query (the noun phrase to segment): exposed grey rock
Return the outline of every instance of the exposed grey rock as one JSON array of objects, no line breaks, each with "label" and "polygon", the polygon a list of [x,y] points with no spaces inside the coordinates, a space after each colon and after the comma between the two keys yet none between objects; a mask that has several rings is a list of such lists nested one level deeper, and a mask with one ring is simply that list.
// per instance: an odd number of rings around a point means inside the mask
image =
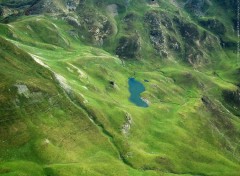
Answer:
[{"label": "exposed grey rock", "polygon": [[172,36],[168,35],[167,38],[168,48],[178,52],[182,51],[181,50],[181,46],[179,42],[178,43],[177,39]]},{"label": "exposed grey rock", "polygon": [[189,43],[193,43],[194,41],[199,39],[200,38],[200,34],[197,28],[197,26],[191,23],[189,23],[181,22],[179,26],[178,25],[180,33],[182,37],[184,37],[187,41]]},{"label": "exposed grey rock", "polygon": [[66,79],[62,76],[58,74],[54,73],[54,75],[59,84],[67,93],[71,92],[71,88],[68,84]]},{"label": "exposed grey rock", "polygon": [[75,18],[71,16],[67,16],[66,18],[65,16],[65,20],[71,25],[77,28],[81,27],[81,25],[77,18]]},{"label": "exposed grey rock", "polygon": [[171,19],[166,16],[166,15],[153,11],[146,13],[144,19],[145,17],[145,21],[148,25],[149,31],[149,37],[152,44],[154,48],[160,56],[164,57],[168,57],[169,54],[167,48],[167,44],[166,37],[163,31],[163,28],[171,28],[173,31]]},{"label": "exposed grey rock", "polygon": [[108,12],[114,17],[118,15],[118,8],[117,4],[112,4],[108,5],[106,9],[107,9],[107,13]]},{"label": "exposed grey rock", "polygon": [[125,59],[129,59],[136,58],[140,49],[140,42],[138,36],[130,36],[128,37],[124,37],[120,38],[118,46],[116,49],[116,54],[121,58]]},{"label": "exposed grey rock", "polygon": [[149,25],[151,29],[158,29],[160,26],[161,22],[160,17],[158,13],[159,12],[152,11],[147,13],[146,13],[144,17],[144,21]]},{"label": "exposed grey rock", "polygon": [[10,0],[6,1],[0,1],[0,7],[1,5],[3,6],[11,8],[23,8],[31,5],[37,0],[16,0],[18,1],[14,0]]},{"label": "exposed grey rock", "polygon": [[228,90],[224,90],[222,93],[222,94],[224,98],[224,100],[233,105],[237,107],[240,107],[240,91],[239,89],[235,91]]},{"label": "exposed grey rock", "polygon": [[[82,26],[81,30],[84,30],[86,32],[83,34],[87,35],[86,34],[88,35],[83,37],[86,38],[86,36],[90,43],[91,42],[96,45],[101,46],[103,45],[105,39],[109,37],[113,32],[113,27],[107,16],[102,15],[97,12],[92,11],[88,12],[90,11],[84,12],[86,11],[79,13],[79,16],[81,20],[80,22]],[[83,31],[79,31],[81,32]]]},{"label": "exposed grey rock", "polygon": [[125,23],[124,28],[126,32],[132,31],[133,33],[135,29],[136,31],[136,27],[134,22],[138,20],[139,18],[140,17],[136,14],[131,12],[129,13],[128,13],[124,16],[123,21]]},{"label": "exposed grey rock", "polygon": [[66,5],[68,11],[75,11],[77,8],[79,4],[80,0],[67,0]]},{"label": "exposed grey rock", "polygon": [[16,84],[13,86],[17,87],[18,94],[21,95],[26,96],[24,97],[29,98],[30,94],[30,91],[26,85],[22,84]]},{"label": "exposed grey rock", "polygon": [[3,16],[4,10],[3,12],[3,8],[4,7],[0,6],[0,17]]},{"label": "exposed grey rock", "polygon": [[211,4],[211,2],[207,0],[187,0],[184,4],[185,9],[186,9],[194,15],[197,16],[204,16],[205,14],[205,12]]},{"label": "exposed grey rock", "polygon": [[128,136],[131,128],[132,122],[132,118],[131,113],[130,115],[127,111],[125,114],[125,123],[123,125],[121,130],[123,135],[127,136],[127,134]]},{"label": "exposed grey rock", "polygon": [[39,1],[29,8],[26,13],[29,14],[34,14],[49,13],[53,13],[57,14],[59,13],[63,13],[63,9],[62,9],[55,4],[52,0],[42,0],[40,1]]},{"label": "exposed grey rock", "polygon": [[204,27],[213,32],[217,35],[223,35],[226,31],[226,29],[223,23],[222,24],[219,20],[215,19],[210,19],[206,20],[202,19],[198,21],[200,22],[199,23]]}]

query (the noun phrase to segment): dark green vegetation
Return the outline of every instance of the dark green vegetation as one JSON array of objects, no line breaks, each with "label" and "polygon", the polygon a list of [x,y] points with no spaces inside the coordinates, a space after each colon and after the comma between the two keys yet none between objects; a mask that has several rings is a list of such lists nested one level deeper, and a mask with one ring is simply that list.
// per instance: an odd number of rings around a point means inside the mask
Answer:
[{"label": "dark green vegetation", "polygon": [[[237,34],[236,0],[188,0],[165,1],[131,0],[25,0],[18,1],[0,0],[0,160],[0,175],[7,176],[98,176],[102,175],[123,176],[191,175],[238,176],[240,172],[240,64],[237,58]],[[129,101],[128,78],[133,76],[144,84],[146,89],[141,96],[150,103],[148,108],[138,107]],[[150,82],[143,82],[146,78]]]}]

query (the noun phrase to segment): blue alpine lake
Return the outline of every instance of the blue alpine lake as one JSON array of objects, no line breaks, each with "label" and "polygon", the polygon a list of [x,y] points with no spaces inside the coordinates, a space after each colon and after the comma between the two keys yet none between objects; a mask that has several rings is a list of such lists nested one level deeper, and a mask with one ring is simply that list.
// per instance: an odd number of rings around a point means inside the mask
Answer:
[{"label": "blue alpine lake", "polygon": [[140,94],[145,91],[145,89],[144,85],[140,82],[136,80],[134,79],[136,78],[129,78],[128,81],[130,95],[129,100],[136,105],[140,107],[148,107],[148,105],[145,101],[144,102],[141,98]]}]

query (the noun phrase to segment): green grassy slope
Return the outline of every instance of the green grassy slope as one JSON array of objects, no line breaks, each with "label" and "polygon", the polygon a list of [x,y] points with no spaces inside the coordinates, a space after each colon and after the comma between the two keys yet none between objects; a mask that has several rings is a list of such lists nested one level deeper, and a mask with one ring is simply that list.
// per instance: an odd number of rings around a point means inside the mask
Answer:
[{"label": "green grassy slope", "polygon": [[[23,16],[7,24],[0,24],[0,56],[1,62],[0,77],[0,174],[5,176],[26,175],[57,176],[78,175],[114,175],[145,175],[215,175],[238,176],[240,169],[239,161],[240,157],[239,139],[240,135],[239,104],[238,100],[229,100],[238,96],[239,72],[236,56],[231,47],[223,47],[219,44],[213,44],[221,38],[212,29],[205,29],[191,12],[166,2],[159,2],[159,6],[145,1],[131,1],[127,6],[124,1],[118,1],[118,15],[114,17],[105,9],[106,5],[117,2],[113,1],[99,1],[97,7],[95,1],[90,1],[78,7],[75,12],[70,12],[70,16],[78,15],[81,27],[77,27],[63,17],[55,18],[50,14],[42,15]],[[147,90],[141,95],[150,102],[148,108],[140,108],[128,101],[128,78],[133,76],[135,71],[135,78],[143,83]],[[151,43],[152,28],[156,35],[173,38],[163,43],[164,47]],[[117,56],[122,36],[129,42],[130,53]],[[92,32],[92,27],[97,28],[105,18],[110,22],[104,23],[105,27],[101,28],[99,33]],[[227,43],[235,35],[228,30],[222,37]],[[181,51],[171,49],[170,44],[175,39],[179,44]],[[193,41],[186,38],[185,30],[196,36]],[[228,26],[230,19],[220,17],[224,26]],[[214,6],[210,6],[210,15],[203,18],[211,18],[214,14]],[[84,19],[90,14],[97,21],[90,22]],[[188,56],[187,50],[196,53],[196,58]],[[110,85],[110,81],[114,81],[115,86]],[[156,22],[148,24],[149,19]],[[100,42],[99,38],[103,38],[103,43]],[[218,4],[218,10],[223,8]],[[143,82],[146,78],[150,82]],[[169,54],[164,55],[165,51]]]}]

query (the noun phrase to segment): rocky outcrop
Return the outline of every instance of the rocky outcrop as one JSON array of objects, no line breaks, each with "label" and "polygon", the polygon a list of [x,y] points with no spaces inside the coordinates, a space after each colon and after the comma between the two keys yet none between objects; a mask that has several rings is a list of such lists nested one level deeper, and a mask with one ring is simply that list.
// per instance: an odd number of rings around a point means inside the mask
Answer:
[{"label": "rocky outcrop", "polygon": [[185,40],[188,44],[192,44],[195,42],[193,41],[199,40],[200,36],[200,34],[197,28],[197,26],[191,23],[186,23],[182,21],[181,20],[178,24],[179,31],[181,35]]},{"label": "rocky outcrop", "polygon": [[69,24],[76,28],[80,28],[81,26],[80,21],[79,23],[78,19],[71,16],[67,16],[63,18],[69,23],[67,24]]},{"label": "rocky outcrop", "polygon": [[[196,24],[188,22],[180,17],[178,16],[172,16],[163,12],[155,11],[151,11],[146,13],[144,17],[144,21],[146,22],[149,33],[149,37],[150,41],[154,48],[161,57],[166,58],[176,55],[182,57],[185,62],[191,65],[195,66],[199,66],[204,65],[208,62],[205,54],[212,51],[220,45],[215,45],[219,42],[215,36],[209,34],[207,31],[202,32]],[[214,29],[214,24],[211,29]],[[201,51],[204,49],[205,53]]]},{"label": "rocky outcrop", "polygon": [[226,30],[226,29],[223,23],[222,24],[219,20],[215,19],[210,19],[204,20],[206,19],[203,19],[199,20],[200,25],[201,25],[205,28],[211,31],[217,35],[221,35],[225,34]]},{"label": "rocky outcrop", "polygon": [[173,23],[172,20],[167,13],[163,12],[162,12],[158,15],[160,15],[160,19],[161,25],[163,25],[168,31],[175,32],[173,27]]},{"label": "rocky outcrop", "polygon": [[182,49],[181,50],[181,45],[178,41],[174,36],[168,35],[167,37],[167,41],[168,47],[169,49],[177,52],[180,53]]},{"label": "rocky outcrop", "polygon": [[61,14],[66,14],[69,12],[75,11],[77,8],[80,2],[80,0],[60,0],[56,2],[57,1],[47,0],[37,0],[27,9],[26,14],[28,15],[32,14],[49,13],[54,13],[54,15]]},{"label": "rocky outcrop", "polygon": [[76,10],[79,4],[80,0],[67,0],[65,4],[67,8],[67,9],[69,12],[74,11]]},{"label": "rocky outcrop", "polygon": [[165,20],[161,20],[160,15],[158,12],[152,11],[147,13],[146,13],[144,17],[144,20],[148,26],[149,30],[149,35],[150,41],[152,44],[154,48],[160,56],[165,57],[169,56],[168,55],[168,53],[166,49],[166,40],[165,36],[161,27],[163,21],[163,24],[168,27],[170,23],[169,20]]},{"label": "rocky outcrop", "polygon": [[221,36],[220,38],[220,43],[223,48],[232,49],[230,50],[236,51],[237,49],[237,45],[236,41],[231,40],[233,39],[224,38],[224,40]]},{"label": "rocky outcrop", "polygon": [[116,54],[121,58],[126,59],[130,59],[137,58],[138,54],[140,50],[140,40],[138,36],[124,36],[119,39],[119,41],[118,45],[116,49]]},{"label": "rocky outcrop", "polygon": [[13,86],[17,87],[17,89],[18,95],[22,95],[26,97],[27,98],[29,98],[30,92],[30,91],[27,86],[28,85],[20,84],[16,84]]},{"label": "rocky outcrop", "polygon": [[183,53],[183,57],[184,61],[194,66],[198,66],[207,64],[208,62],[202,51],[203,50],[207,53],[211,51],[216,47],[218,47],[219,46],[215,44],[219,42],[217,41],[216,37],[212,36],[207,32],[206,31],[202,32],[201,33],[196,24],[186,22],[179,18],[175,16],[174,19],[173,19],[182,40],[183,45],[184,43],[183,49],[184,49]]},{"label": "rocky outcrop", "polygon": [[205,11],[206,11],[211,4],[212,4],[211,1],[207,0],[186,0],[185,4],[184,5],[185,9],[191,13],[196,16],[204,16]]},{"label": "rocky outcrop", "polygon": [[7,23],[11,22],[15,20],[19,17],[23,15],[25,10],[28,6],[25,6],[17,8],[11,8],[7,6],[1,6],[0,4],[0,18],[1,22],[6,23]]},{"label": "rocky outcrop", "polygon": [[224,90],[222,93],[224,100],[229,103],[237,107],[240,107],[240,91],[239,89],[235,91],[228,90]]},{"label": "rocky outcrop", "polygon": [[4,7],[0,6],[0,17],[2,17],[4,13],[3,8]]},{"label": "rocky outcrop", "polygon": [[239,117],[240,117],[240,90],[239,88],[236,90],[224,90],[222,91],[223,103],[230,112],[235,115]]},{"label": "rocky outcrop", "polygon": [[186,45],[185,52],[185,61],[186,61],[192,65],[194,66],[195,65],[201,65],[203,60],[203,53],[202,51],[190,46],[191,45]]},{"label": "rocky outcrop", "polygon": [[155,45],[155,47],[159,46],[161,49],[161,45],[164,44],[164,37],[162,31],[159,29],[153,29],[152,31],[151,29],[149,33],[151,42]]},{"label": "rocky outcrop", "polygon": [[110,22],[106,17],[104,17],[100,18],[96,23],[93,23],[93,25],[88,31],[93,37],[94,42],[98,45],[103,45],[104,39],[108,37],[112,32],[112,26]]},{"label": "rocky outcrop", "polygon": [[144,17],[144,21],[153,29],[158,29],[160,26],[161,22],[160,17],[158,13],[159,12],[153,11],[149,11],[151,12],[147,12]]},{"label": "rocky outcrop", "polygon": [[123,125],[121,130],[123,135],[125,136],[129,135],[130,130],[131,128],[132,122],[132,118],[131,114],[130,114],[126,112],[125,115],[125,123]]},{"label": "rocky outcrop", "polygon": [[29,15],[35,14],[48,13],[63,13],[63,9],[59,8],[53,1],[49,0],[41,0],[39,1],[29,8],[27,9],[26,14]]},{"label": "rocky outcrop", "polygon": [[132,31],[136,29],[134,26],[134,21],[138,20],[138,16],[134,13],[129,13],[125,15],[123,19],[123,21],[125,24],[124,29],[127,31]]},{"label": "rocky outcrop", "polygon": [[152,29],[154,30],[150,30],[149,34],[150,36],[150,40],[153,45],[153,46],[158,52],[161,56],[166,57],[168,56],[167,49],[166,51],[165,44],[165,35],[164,37],[163,33],[161,29]]},{"label": "rocky outcrop", "polygon": [[113,32],[113,27],[107,16],[101,14],[92,9],[84,9],[84,7],[82,7],[78,9],[78,14],[80,22],[82,26],[80,33],[82,33],[84,37],[84,38],[88,39],[88,41],[96,45],[101,46],[103,45],[105,39],[107,39]]},{"label": "rocky outcrop", "polygon": [[0,6],[3,6],[11,8],[23,8],[27,6],[30,6],[40,0],[18,0],[16,1],[4,1],[0,2]]},{"label": "rocky outcrop", "polygon": [[117,4],[112,4],[108,5],[106,9],[109,14],[114,17],[118,15],[118,8]]}]

